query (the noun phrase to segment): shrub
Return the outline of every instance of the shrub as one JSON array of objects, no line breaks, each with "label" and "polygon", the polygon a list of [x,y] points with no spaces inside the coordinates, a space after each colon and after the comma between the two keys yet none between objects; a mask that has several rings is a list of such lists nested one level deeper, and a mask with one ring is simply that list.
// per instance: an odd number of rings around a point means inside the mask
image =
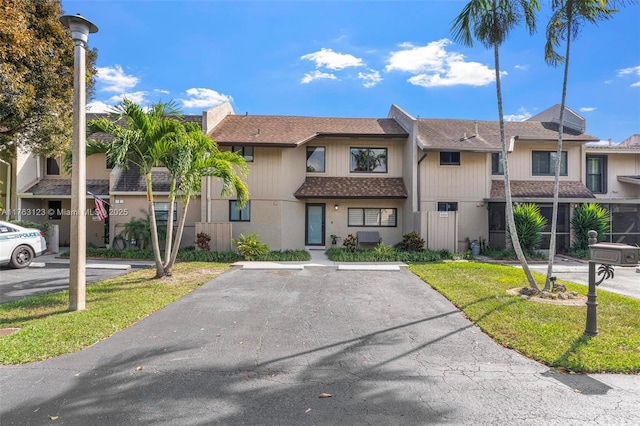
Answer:
[{"label": "shrub", "polygon": [[357,241],[356,237],[352,234],[349,234],[348,236],[344,238],[343,243],[343,245],[347,251],[353,252],[356,250],[357,246]]},{"label": "shrub", "polygon": [[395,250],[391,245],[386,245],[381,241],[373,250],[376,256],[376,261],[391,261],[398,257],[395,255]]},{"label": "shrub", "polygon": [[210,250],[210,244],[209,244],[211,239],[209,235],[207,233],[201,232],[196,235],[196,239],[195,242],[197,246],[197,248],[201,250],[208,251]]},{"label": "shrub", "polygon": [[521,246],[524,252],[530,254],[538,250],[541,238],[541,233],[548,221],[541,215],[539,207],[535,204],[531,203],[526,203],[515,206],[513,210],[516,229]]},{"label": "shrub", "polygon": [[257,240],[257,235],[253,234],[245,235],[241,233],[238,239],[232,238],[232,241],[236,246],[241,256],[246,260],[256,260],[260,256],[267,254],[269,251],[269,246]]},{"label": "shrub", "polygon": [[424,250],[425,245],[425,241],[416,231],[404,234],[403,235],[403,239],[400,245],[401,249],[405,251],[412,251],[416,252]]},{"label": "shrub", "polygon": [[573,242],[572,250],[588,250],[588,231],[593,230],[597,231],[597,240],[602,241],[606,238],[606,234],[610,231],[610,213],[604,208],[598,204],[594,203],[585,203],[575,209],[571,224],[575,232],[575,238]]}]

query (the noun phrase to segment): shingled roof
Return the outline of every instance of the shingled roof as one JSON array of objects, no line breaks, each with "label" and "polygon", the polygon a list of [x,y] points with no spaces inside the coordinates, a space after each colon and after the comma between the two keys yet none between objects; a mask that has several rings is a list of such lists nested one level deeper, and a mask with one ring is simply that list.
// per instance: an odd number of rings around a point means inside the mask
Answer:
[{"label": "shingled roof", "polygon": [[394,119],[384,118],[348,118],[256,115],[228,115],[207,134],[220,145],[284,146],[293,147],[303,144],[313,138],[321,136],[351,136],[407,138],[408,134]]},{"label": "shingled roof", "polygon": [[[432,149],[436,150],[477,151],[498,152],[501,148],[499,122],[493,121],[449,119],[418,119],[418,142],[427,150]],[[557,141],[559,127],[557,123],[534,121],[524,121],[522,122],[505,122],[505,135],[508,143],[512,136],[520,140],[543,141]],[[563,134],[563,142],[586,142],[600,140],[596,137],[565,127]]]},{"label": "shingled roof", "polygon": [[[71,196],[72,192],[72,185],[70,179],[55,179],[45,178],[35,184],[24,192],[26,193],[30,193],[36,196],[40,196],[50,198],[54,198],[57,196]],[[109,195],[109,179],[86,179],[86,190],[98,196]]]},{"label": "shingled roof", "polygon": [[[130,164],[128,169],[116,169],[116,173],[115,182],[111,192],[146,192],[146,185],[144,175],[141,175],[138,165]],[[170,176],[167,170],[154,170],[152,173],[152,184],[154,192],[170,192]]]},{"label": "shingled roof", "polygon": [[[554,181],[511,181],[511,190],[513,198],[553,198],[554,194]],[[582,182],[576,181],[559,181],[559,198],[596,198],[593,194]],[[493,180],[491,188],[491,199],[505,200],[504,180]]]},{"label": "shingled roof", "polygon": [[302,185],[293,195],[297,198],[327,198],[350,199],[403,199],[407,198],[407,191],[402,178],[366,178],[344,177],[307,177],[305,181]]}]

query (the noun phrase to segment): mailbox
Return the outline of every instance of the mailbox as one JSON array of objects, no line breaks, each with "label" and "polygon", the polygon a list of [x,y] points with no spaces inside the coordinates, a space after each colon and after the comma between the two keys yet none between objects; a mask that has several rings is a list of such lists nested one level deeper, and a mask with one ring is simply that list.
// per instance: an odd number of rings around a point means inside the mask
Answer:
[{"label": "mailbox", "polygon": [[597,243],[589,246],[590,252],[590,260],[598,263],[619,266],[634,266],[638,265],[638,257],[639,249],[638,247],[617,243]]}]

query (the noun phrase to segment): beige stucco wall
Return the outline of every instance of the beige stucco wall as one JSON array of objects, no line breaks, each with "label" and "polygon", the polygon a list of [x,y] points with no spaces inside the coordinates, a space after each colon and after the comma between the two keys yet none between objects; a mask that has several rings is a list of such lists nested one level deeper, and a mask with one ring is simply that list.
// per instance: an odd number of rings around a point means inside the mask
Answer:
[{"label": "beige stucco wall", "polygon": [[[57,225],[59,230],[59,247],[69,247],[70,239],[71,205],[71,198],[62,199],[58,198],[45,199],[35,198],[27,198],[21,200],[21,205],[20,209],[22,213],[21,220],[32,221],[38,223],[49,223],[53,225]],[[91,244],[97,247],[104,247],[104,221],[99,221],[94,215],[90,214],[86,216],[86,228],[87,244]],[[48,215],[49,203],[50,200],[57,201],[61,201],[61,209],[62,214],[59,219],[49,219]],[[87,209],[93,214],[94,204],[92,200],[87,199]]]}]

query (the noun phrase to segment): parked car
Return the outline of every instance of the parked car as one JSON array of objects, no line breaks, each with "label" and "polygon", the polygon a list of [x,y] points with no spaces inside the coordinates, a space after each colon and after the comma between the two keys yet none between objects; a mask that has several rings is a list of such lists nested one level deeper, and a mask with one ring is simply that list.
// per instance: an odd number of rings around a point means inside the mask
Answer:
[{"label": "parked car", "polygon": [[0,266],[8,265],[13,268],[24,268],[30,265],[33,259],[46,251],[46,243],[44,233],[38,229],[22,227],[12,223],[0,221]]}]

